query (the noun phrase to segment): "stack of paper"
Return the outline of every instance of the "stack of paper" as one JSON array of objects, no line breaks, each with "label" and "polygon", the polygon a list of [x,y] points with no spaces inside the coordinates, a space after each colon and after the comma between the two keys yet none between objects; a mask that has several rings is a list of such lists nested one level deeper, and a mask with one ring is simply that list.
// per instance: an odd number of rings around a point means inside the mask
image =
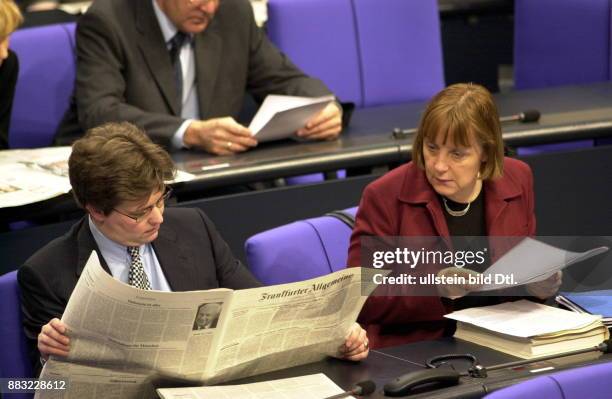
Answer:
[{"label": "stack of paper", "polygon": [[601,317],[584,313],[579,314],[565,310],[544,305],[526,300],[522,300],[491,306],[466,309],[445,316],[458,321],[455,337],[526,359],[567,352],[596,346],[609,337],[608,329],[602,324]]},{"label": "stack of paper", "polygon": [[603,324],[609,328],[612,327],[612,290],[601,290],[597,291],[592,291],[575,293],[561,292],[556,298],[556,302],[578,313],[585,313],[602,316]]}]

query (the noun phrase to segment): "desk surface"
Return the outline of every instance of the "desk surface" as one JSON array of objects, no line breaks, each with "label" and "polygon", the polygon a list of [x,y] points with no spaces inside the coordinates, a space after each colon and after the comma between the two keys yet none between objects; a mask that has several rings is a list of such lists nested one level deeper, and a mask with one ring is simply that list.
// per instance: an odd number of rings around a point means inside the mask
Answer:
[{"label": "desk surface", "polygon": [[[422,102],[367,108],[355,110],[350,126],[337,141],[300,143],[289,140],[281,142],[263,144],[258,148],[239,155],[218,157],[195,151],[174,152],[173,157],[179,167],[191,171],[205,169],[197,174],[196,180],[176,184],[176,192],[194,198],[206,196],[205,190],[222,187],[233,186],[283,177],[323,171],[333,171],[346,168],[396,165],[409,160],[413,137],[394,139],[391,133],[394,128],[412,128],[416,126],[426,103]],[[514,123],[503,126],[504,141],[511,146],[529,145],[589,138],[612,137],[612,82],[588,85],[512,92],[496,96],[501,115],[512,115],[528,109],[538,109],[543,114],[539,122],[526,124]],[[11,221],[45,215],[55,215],[76,210],[76,206],[69,194],[51,200],[16,208],[0,209],[0,221]]]},{"label": "desk surface", "polygon": [[[355,110],[349,127],[338,140],[327,142],[298,143],[290,140],[262,145],[246,153],[232,156],[215,157],[199,152],[189,152],[185,151],[174,153],[173,157],[180,168],[197,174],[197,179],[187,184],[190,189],[198,189],[225,186],[322,171],[331,171],[346,168],[395,164],[409,160],[413,136],[396,140],[391,134],[394,128],[415,128],[427,102],[414,102],[402,104],[367,108]],[[612,83],[602,83],[589,85],[519,91],[495,95],[501,115],[513,115],[529,109],[538,109],[542,115],[540,121],[533,123],[511,123],[503,125],[503,134],[506,145],[517,146],[612,136]]]},{"label": "desk surface", "polygon": [[[370,379],[376,383],[377,391],[369,398],[386,398],[382,390],[385,383],[405,373],[422,370],[425,361],[432,356],[454,353],[470,353],[476,356],[482,365],[486,367],[520,359],[488,348],[452,338],[445,338],[432,341],[425,341],[397,347],[372,351],[365,361],[357,363],[332,359],[248,378],[230,382],[230,384],[246,383],[291,377],[322,372],[344,389],[351,389],[355,383]],[[490,391],[501,388],[526,379],[572,367],[612,360],[612,355],[578,356],[563,358],[554,361],[540,362],[533,365],[510,370],[491,371],[487,379],[462,378],[459,386],[409,396],[413,398],[477,398],[485,395],[486,390]],[[469,365],[457,363],[457,371],[465,371]],[[536,369],[553,367],[543,372],[532,372]]]}]

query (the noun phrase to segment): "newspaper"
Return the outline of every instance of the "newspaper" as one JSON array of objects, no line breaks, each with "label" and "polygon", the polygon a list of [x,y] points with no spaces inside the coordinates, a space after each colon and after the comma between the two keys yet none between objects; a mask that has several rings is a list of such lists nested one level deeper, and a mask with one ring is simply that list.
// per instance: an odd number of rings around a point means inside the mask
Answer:
[{"label": "newspaper", "polygon": [[71,151],[71,147],[56,147],[54,148],[44,148],[28,150],[10,150],[0,151],[0,207],[13,207],[41,201],[67,193],[71,188],[68,176],[68,168],[67,161]]},{"label": "newspaper", "polygon": [[[324,398],[345,392],[324,374],[320,373],[315,374],[248,384],[208,387],[172,388],[158,389],[157,392],[161,399],[189,399],[214,398],[266,399],[271,398],[294,399],[317,399]],[[353,398],[353,396],[347,395],[346,398]]]},{"label": "newspaper", "polygon": [[[71,188],[68,175],[68,160],[71,153],[71,146],[57,147],[0,151],[0,208],[21,206],[53,198],[69,192]],[[195,179],[194,175],[178,170],[175,178],[170,184]]]},{"label": "newspaper", "polygon": [[[236,291],[225,289],[184,292],[144,291],[120,282],[103,270],[96,255],[93,251],[62,315],[62,321],[67,325],[71,342],[69,356],[65,358],[52,356],[41,372],[42,379],[69,379],[69,389],[65,391],[38,392],[36,397],[65,398],[129,398],[152,397],[155,388],[212,384],[321,360],[327,356],[334,356],[362,307],[367,297],[362,295],[362,268],[348,268],[319,278],[288,284]],[[368,294],[374,289],[371,279],[364,278]]]}]

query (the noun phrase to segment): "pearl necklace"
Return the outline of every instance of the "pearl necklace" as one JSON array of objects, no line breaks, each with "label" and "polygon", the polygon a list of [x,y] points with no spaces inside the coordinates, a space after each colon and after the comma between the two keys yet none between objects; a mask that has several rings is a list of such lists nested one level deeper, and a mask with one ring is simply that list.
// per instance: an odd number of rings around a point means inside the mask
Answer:
[{"label": "pearl necklace", "polygon": [[471,202],[467,204],[466,208],[462,210],[457,211],[451,210],[447,203],[447,199],[444,197],[442,197],[444,206],[449,215],[453,216],[454,217],[459,217],[463,216],[467,214],[470,208]]}]

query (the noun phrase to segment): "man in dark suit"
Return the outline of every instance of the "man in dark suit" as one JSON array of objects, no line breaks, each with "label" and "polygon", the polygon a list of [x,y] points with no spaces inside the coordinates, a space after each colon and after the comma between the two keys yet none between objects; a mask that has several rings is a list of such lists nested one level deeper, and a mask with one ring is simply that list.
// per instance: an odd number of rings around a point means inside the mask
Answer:
[{"label": "man in dark suit", "polygon": [[[184,208],[164,208],[170,193],[164,183],[173,177],[175,169],[169,154],[132,124],[125,122],[107,124],[90,130],[85,137],[75,142],[69,161],[69,174],[74,196],[78,204],[87,211],[87,216],[75,224],[68,233],[50,243],[28,259],[19,271],[18,278],[21,290],[24,330],[31,344],[31,353],[35,371],[51,355],[67,356],[70,340],[66,335],[66,326],[59,320],[88,258],[93,250],[98,254],[102,267],[115,278],[138,288],[166,291],[183,291],[219,288],[244,289],[261,285],[232,253],[207,216],[199,210]],[[367,339],[363,330],[356,323],[339,355],[348,359],[359,360],[367,355]]]},{"label": "man in dark suit", "polygon": [[[248,129],[235,121],[242,107],[245,91],[250,92],[259,103],[268,94],[315,96],[330,94],[329,89],[320,81],[306,76],[272,45],[263,32],[256,26],[251,5],[245,0],[97,0],[77,24],[77,77],[75,93],[76,107],[64,123],[56,140],[59,144],[69,143],[74,137],[74,112],[78,112],[78,122],[83,130],[111,121],[129,121],[143,128],[157,142],[170,147],[200,148],[215,154],[228,154],[244,151],[256,145],[256,140]],[[298,132],[299,136],[312,139],[331,139],[337,137],[341,129],[341,109],[336,103],[330,105]]]}]

